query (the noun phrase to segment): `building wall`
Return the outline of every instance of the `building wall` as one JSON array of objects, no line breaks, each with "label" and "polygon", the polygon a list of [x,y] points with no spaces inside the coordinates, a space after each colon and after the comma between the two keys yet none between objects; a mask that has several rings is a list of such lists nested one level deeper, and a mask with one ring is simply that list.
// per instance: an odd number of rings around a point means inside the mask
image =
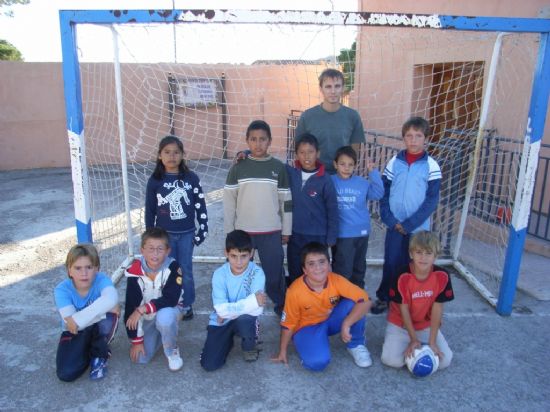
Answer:
[{"label": "building wall", "polygon": [[60,63],[24,63],[1,61],[0,66],[0,170],[58,167],[69,166],[69,154],[65,121],[64,100],[61,67]]},{"label": "building wall", "polygon": [[[159,139],[170,132],[167,73],[176,71],[177,76],[217,78],[226,73],[228,156],[233,156],[235,152],[246,147],[245,130],[250,121],[258,118],[266,120],[272,127],[273,138],[272,151],[282,156],[286,150],[287,118],[291,110],[301,110],[318,102],[317,76],[326,67],[322,65],[174,65],[154,64],[144,65],[122,64],[121,68],[123,85],[124,115],[128,162],[141,162],[155,159]],[[0,170],[26,169],[71,166],[67,139],[61,63],[0,62],[0,148]],[[116,164],[120,162],[120,149],[113,66],[106,63],[82,63],[81,70],[87,160],[92,164]],[[174,133],[183,139],[188,159],[220,157],[222,153],[221,107],[195,108],[177,107],[174,112]]]}]

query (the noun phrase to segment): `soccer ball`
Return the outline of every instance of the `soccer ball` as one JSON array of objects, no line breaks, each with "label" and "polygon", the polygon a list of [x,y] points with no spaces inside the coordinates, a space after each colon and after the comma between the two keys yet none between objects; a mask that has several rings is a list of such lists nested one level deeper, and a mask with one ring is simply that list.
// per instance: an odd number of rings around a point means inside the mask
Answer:
[{"label": "soccer ball", "polygon": [[406,363],[407,367],[412,374],[416,377],[425,377],[430,375],[437,371],[439,364],[439,359],[432,350],[429,345],[423,345],[421,348],[415,349],[413,355],[406,358]]}]

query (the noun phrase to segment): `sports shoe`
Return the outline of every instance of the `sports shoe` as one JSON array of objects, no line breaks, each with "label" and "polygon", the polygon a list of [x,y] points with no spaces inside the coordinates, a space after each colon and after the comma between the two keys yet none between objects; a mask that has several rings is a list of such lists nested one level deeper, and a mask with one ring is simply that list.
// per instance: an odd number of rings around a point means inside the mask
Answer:
[{"label": "sports shoe", "polygon": [[183,365],[183,361],[179,353],[179,349],[175,348],[172,353],[171,355],[167,356],[169,369],[172,371],[177,371],[181,369]]},{"label": "sports shoe", "polygon": [[370,367],[372,364],[372,360],[369,352],[365,345],[358,345],[357,347],[351,348],[347,348],[347,350],[353,358],[356,365],[363,368]]},{"label": "sports shoe", "polygon": [[377,299],[371,308],[371,313],[376,314],[380,314],[387,310],[388,308],[388,302]]},{"label": "sports shoe", "polygon": [[91,359],[90,366],[90,372],[89,376],[91,380],[98,380],[102,379],[106,376],[107,372],[107,360],[108,359],[104,358],[95,357]]},{"label": "sports shoe", "polygon": [[252,349],[254,350],[247,351],[243,351],[243,356],[245,361],[248,362],[253,362],[257,360],[259,356],[259,350],[257,349]]},{"label": "sports shoe", "polygon": [[189,307],[186,311],[184,308],[181,320],[183,321],[187,321],[193,319],[194,315],[194,313],[192,307]]}]

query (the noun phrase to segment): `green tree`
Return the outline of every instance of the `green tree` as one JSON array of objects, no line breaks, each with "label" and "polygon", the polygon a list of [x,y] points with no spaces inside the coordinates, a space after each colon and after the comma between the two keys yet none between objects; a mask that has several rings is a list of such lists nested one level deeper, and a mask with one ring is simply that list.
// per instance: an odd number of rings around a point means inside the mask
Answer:
[{"label": "green tree", "polygon": [[10,43],[8,41],[0,39],[0,60],[15,61],[23,61],[22,55],[18,49]]},{"label": "green tree", "polygon": [[21,5],[27,4],[31,1],[29,0],[0,0],[0,9],[2,9],[2,13],[6,16],[11,17],[13,16],[13,12],[9,7],[16,4],[23,4]]},{"label": "green tree", "polygon": [[342,66],[342,70],[344,75],[344,84],[345,92],[349,93],[354,87],[355,64],[356,54],[356,42],[354,41],[350,49],[341,49],[338,58],[338,63]]}]

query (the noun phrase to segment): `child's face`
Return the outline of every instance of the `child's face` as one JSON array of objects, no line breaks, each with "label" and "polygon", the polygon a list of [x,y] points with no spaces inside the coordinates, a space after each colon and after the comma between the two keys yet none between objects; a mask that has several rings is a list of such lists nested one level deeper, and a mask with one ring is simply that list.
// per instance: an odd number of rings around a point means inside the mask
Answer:
[{"label": "child's face", "polygon": [[331,104],[336,104],[340,103],[343,92],[344,91],[342,79],[338,78],[332,78],[328,77],[324,79],[320,88],[324,103]]},{"label": "child's face", "polygon": [[404,140],[407,152],[411,154],[418,154],[424,151],[425,135],[421,130],[410,127],[406,132],[404,136]]},{"label": "child's face", "polygon": [[251,156],[257,158],[262,158],[267,157],[267,152],[271,142],[270,138],[265,130],[258,129],[256,130],[252,130],[250,131],[246,140],[248,145],[251,152]]},{"label": "child's face", "polygon": [[246,270],[251,259],[254,251],[241,251],[237,249],[230,249],[229,251],[225,251],[225,255],[228,259],[231,271],[235,275],[240,275]]},{"label": "child's face", "polygon": [[347,179],[351,177],[354,171],[355,165],[353,158],[344,154],[343,154],[338,157],[338,160],[333,162],[338,176],[343,179]]},{"label": "child's face", "polygon": [[145,242],[143,247],[141,247],[141,252],[149,268],[153,270],[157,270],[160,269],[165,259],[169,256],[170,248],[163,239],[148,238]]},{"label": "child's face", "polygon": [[82,256],[75,260],[75,262],[68,268],[69,276],[73,281],[75,288],[79,291],[88,291],[92,284],[95,279],[97,272],[99,268],[94,266],[89,256]]},{"label": "child's face", "polygon": [[315,170],[316,166],[316,162],[318,158],[319,153],[314,146],[308,143],[303,143],[298,146],[296,153],[296,156],[301,165],[304,170],[309,171]]},{"label": "child's face", "polygon": [[179,149],[178,145],[174,143],[170,143],[163,147],[159,155],[159,159],[160,159],[165,168],[166,172],[171,173],[176,173],[179,171],[179,167],[183,159],[183,152]]},{"label": "child's face", "polygon": [[305,258],[303,270],[308,279],[312,281],[316,284],[321,284],[325,282],[327,278],[330,271],[330,264],[327,258],[324,254],[310,253]]},{"label": "child's face", "polygon": [[410,251],[410,256],[413,262],[415,269],[419,272],[426,273],[432,270],[432,267],[435,261],[436,257],[434,253],[426,250],[420,249],[414,249]]}]

